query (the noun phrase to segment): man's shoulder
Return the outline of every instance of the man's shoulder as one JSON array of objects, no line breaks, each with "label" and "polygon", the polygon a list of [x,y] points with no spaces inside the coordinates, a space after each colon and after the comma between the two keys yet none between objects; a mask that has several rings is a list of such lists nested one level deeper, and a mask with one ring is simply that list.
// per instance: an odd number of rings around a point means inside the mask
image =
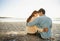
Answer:
[{"label": "man's shoulder", "polygon": [[47,17],[48,21],[52,21],[53,20],[49,17]]},{"label": "man's shoulder", "polygon": [[52,21],[53,20],[49,17],[45,15],[46,16],[40,17],[44,20]]},{"label": "man's shoulder", "polygon": [[38,19],[47,20],[51,20],[52,22],[52,19],[50,17],[46,16],[40,16],[35,19],[37,20]]},{"label": "man's shoulder", "polygon": [[46,18],[51,19],[50,17],[46,16]]}]

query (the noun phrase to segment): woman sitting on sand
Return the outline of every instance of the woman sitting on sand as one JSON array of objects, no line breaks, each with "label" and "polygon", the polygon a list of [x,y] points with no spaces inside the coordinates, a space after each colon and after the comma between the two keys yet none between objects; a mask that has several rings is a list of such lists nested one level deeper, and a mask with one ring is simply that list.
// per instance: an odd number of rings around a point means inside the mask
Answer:
[{"label": "woman sitting on sand", "polygon": [[[38,29],[41,33],[42,29],[40,29],[37,27],[35,26],[31,26],[33,27],[27,27],[27,33],[33,34],[37,32]],[[38,12],[39,11],[33,11],[33,12],[29,18],[27,19],[27,23],[31,22],[38,17],[39,17]]]}]

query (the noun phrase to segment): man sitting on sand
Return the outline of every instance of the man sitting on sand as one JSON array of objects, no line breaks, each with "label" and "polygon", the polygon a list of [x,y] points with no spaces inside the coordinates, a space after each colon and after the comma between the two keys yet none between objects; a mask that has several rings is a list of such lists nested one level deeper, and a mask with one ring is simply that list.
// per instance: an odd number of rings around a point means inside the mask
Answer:
[{"label": "man sitting on sand", "polygon": [[[38,30],[39,36],[41,35],[42,41],[52,41],[50,40],[51,36],[51,33],[52,21],[50,18],[45,15],[45,11],[42,7],[38,12],[40,13],[38,13],[40,17],[38,17],[34,20],[31,22],[27,23],[27,26],[31,26],[30,27],[35,25],[36,26],[39,28]],[[43,30],[41,33],[40,30],[39,29],[44,29]]]}]

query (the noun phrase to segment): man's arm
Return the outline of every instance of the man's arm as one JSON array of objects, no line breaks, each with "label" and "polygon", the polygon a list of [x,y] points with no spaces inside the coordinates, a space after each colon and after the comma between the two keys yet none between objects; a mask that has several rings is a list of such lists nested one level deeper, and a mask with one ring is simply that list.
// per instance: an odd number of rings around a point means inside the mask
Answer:
[{"label": "man's arm", "polygon": [[37,18],[31,22],[27,23],[27,26],[33,26],[39,22],[40,21],[39,18]]}]

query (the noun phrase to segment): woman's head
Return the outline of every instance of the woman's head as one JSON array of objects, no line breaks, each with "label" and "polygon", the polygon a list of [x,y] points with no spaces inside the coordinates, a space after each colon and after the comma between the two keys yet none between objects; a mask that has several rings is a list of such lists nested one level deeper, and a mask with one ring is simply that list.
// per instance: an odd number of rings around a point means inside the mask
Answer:
[{"label": "woman's head", "polygon": [[38,15],[38,11],[34,10],[36,11],[32,11],[34,12],[30,15],[32,16],[29,16],[29,18],[27,20],[28,23],[30,21],[32,17],[37,17]]},{"label": "woman's head", "polygon": [[38,15],[38,11],[34,10],[36,11],[32,11],[34,12],[30,15],[33,17],[37,17]]}]

